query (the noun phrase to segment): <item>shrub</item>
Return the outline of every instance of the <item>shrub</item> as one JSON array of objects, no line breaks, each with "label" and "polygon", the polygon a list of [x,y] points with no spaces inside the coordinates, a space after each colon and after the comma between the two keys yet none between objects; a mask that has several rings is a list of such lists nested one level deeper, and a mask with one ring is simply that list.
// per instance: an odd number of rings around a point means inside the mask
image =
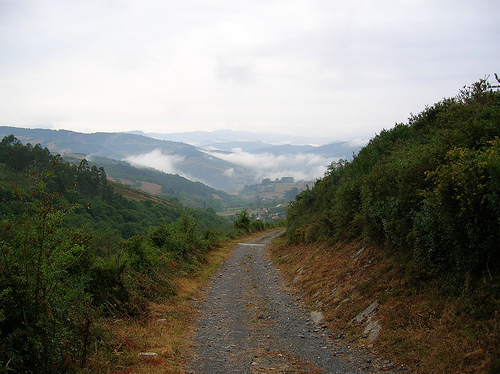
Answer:
[{"label": "shrub", "polygon": [[427,108],[419,114],[411,117],[408,124],[398,124],[390,130],[384,130],[372,140],[350,162],[342,161],[330,165],[325,176],[317,181],[313,188],[302,191],[290,205],[287,217],[287,235],[290,241],[328,241],[356,237],[380,244],[385,250],[395,253],[416,276],[424,278],[440,277],[447,280],[448,289],[455,292],[466,284],[467,280],[500,273],[500,198],[500,91],[484,79],[464,89],[455,98],[445,99]]},{"label": "shrub", "polygon": [[20,372],[46,373],[51,372],[66,372],[77,364],[84,364],[90,336],[90,325],[93,320],[93,312],[90,307],[91,299],[85,288],[88,275],[87,271],[89,250],[86,244],[87,238],[80,232],[61,228],[61,221],[69,208],[59,203],[60,195],[45,192],[45,184],[37,177],[34,182],[37,188],[29,194],[20,188],[16,189],[16,197],[24,203],[26,211],[21,217],[3,220],[0,232],[1,237],[0,308],[0,366]]}]

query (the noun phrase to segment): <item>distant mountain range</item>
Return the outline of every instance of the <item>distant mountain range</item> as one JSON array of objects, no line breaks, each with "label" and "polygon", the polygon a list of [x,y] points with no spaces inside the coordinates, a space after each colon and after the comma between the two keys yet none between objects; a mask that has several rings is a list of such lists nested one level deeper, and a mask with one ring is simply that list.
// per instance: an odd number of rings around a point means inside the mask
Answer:
[{"label": "distant mountain range", "polygon": [[289,134],[285,135],[281,134],[257,133],[246,131],[220,130],[214,131],[196,131],[164,134],[156,133],[146,133],[142,131],[135,131],[129,132],[138,135],[142,135],[161,140],[166,140],[182,142],[197,146],[201,146],[205,144],[236,141],[241,142],[260,142],[273,145],[286,144],[302,145],[306,144],[311,145],[319,145],[334,142],[334,138],[316,137],[311,137],[300,135]]},{"label": "distant mountain range", "polygon": [[[59,153],[63,156],[78,154],[83,155],[90,160],[94,157],[102,157],[126,162],[133,166],[154,168],[165,173],[182,176],[192,181],[200,182],[215,189],[233,193],[240,190],[246,185],[260,183],[262,178],[292,176],[296,179],[314,180],[314,174],[324,173],[328,164],[340,158],[349,158],[361,148],[362,143],[344,142],[336,142],[319,146],[298,144],[272,144],[273,140],[278,142],[280,136],[229,131],[201,132],[193,132],[178,134],[112,133],[81,133],[65,130],[31,129],[0,126],[0,138],[12,134],[24,143],[39,144],[47,148],[53,153]],[[293,137],[295,142],[300,143],[300,137]],[[297,163],[298,156],[303,164]],[[113,177],[112,172],[106,171]]]},{"label": "distant mountain range", "polygon": [[146,136],[162,140],[183,142],[207,150],[229,151],[230,152],[236,149],[251,153],[268,153],[278,155],[288,154],[307,153],[322,155],[327,157],[336,158],[348,158],[352,157],[353,153],[357,153],[367,142],[367,140],[345,141],[334,141],[334,139],[309,137],[294,135],[268,134],[239,131],[225,130],[219,130],[211,132],[199,131],[169,134],[147,133],[140,131],[132,131],[133,134]]}]

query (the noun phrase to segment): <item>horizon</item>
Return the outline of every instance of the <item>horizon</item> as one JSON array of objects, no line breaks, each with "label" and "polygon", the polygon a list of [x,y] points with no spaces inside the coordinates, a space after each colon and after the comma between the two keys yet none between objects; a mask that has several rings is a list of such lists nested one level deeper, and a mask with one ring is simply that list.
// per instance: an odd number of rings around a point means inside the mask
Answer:
[{"label": "horizon", "polygon": [[[237,140],[233,139],[212,139],[214,143],[219,142],[223,143],[228,142],[261,142],[265,145],[273,145],[277,146],[282,145],[309,145],[315,147],[335,143],[366,144],[371,138],[338,139],[332,138],[324,138],[282,134],[270,133],[263,133],[248,131],[242,131],[227,129],[219,129],[206,131],[198,130],[181,132],[165,133],[159,133],[153,132],[149,133],[142,130],[118,131],[98,131],[86,132],[69,129],[58,129],[43,127],[33,127],[6,125],[0,125],[0,127],[24,129],[27,130],[38,130],[65,131],[85,134],[89,135],[94,134],[103,134],[107,133],[120,134],[129,134],[149,137],[157,140],[174,141],[180,140],[170,140],[164,137],[171,136],[176,137],[194,135],[207,135],[211,134],[215,135],[219,133],[229,133],[236,135],[248,136],[250,138]],[[263,141],[267,139],[288,137],[288,135],[290,140],[282,141]],[[199,147],[201,143],[189,141],[179,141]],[[302,139],[302,142],[297,141]]]}]

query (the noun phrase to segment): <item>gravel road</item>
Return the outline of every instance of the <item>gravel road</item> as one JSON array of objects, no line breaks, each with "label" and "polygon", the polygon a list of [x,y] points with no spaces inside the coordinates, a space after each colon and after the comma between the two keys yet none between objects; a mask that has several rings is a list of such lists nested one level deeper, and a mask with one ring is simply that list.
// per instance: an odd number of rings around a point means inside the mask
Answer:
[{"label": "gravel road", "polygon": [[360,373],[358,364],[354,365],[342,356],[342,348],[328,338],[331,334],[322,326],[316,326],[310,319],[309,313],[297,303],[295,294],[287,287],[270,259],[266,246],[273,238],[281,234],[278,230],[251,241],[238,244],[232,255],[214,277],[207,289],[207,297],[200,305],[200,317],[197,323],[194,344],[194,354],[190,373]]}]

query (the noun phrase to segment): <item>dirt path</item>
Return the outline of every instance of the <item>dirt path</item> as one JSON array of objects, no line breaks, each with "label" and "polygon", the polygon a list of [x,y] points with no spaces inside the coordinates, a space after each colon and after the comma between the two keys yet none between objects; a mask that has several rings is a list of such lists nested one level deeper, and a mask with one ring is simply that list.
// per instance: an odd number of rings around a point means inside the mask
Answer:
[{"label": "dirt path", "polygon": [[340,357],[339,347],[327,338],[330,334],[326,329],[311,322],[309,314],[297,304],[292,291],[286,287],[269,257],[265,245],[281,233],[277,231],[246,243],[239,243],[232,256],[215,276],[209,286],[207,298],[200,306],[201,315],[196,328],[194,355],[191,373],[360,373],[352,368],[347,361]]}]

